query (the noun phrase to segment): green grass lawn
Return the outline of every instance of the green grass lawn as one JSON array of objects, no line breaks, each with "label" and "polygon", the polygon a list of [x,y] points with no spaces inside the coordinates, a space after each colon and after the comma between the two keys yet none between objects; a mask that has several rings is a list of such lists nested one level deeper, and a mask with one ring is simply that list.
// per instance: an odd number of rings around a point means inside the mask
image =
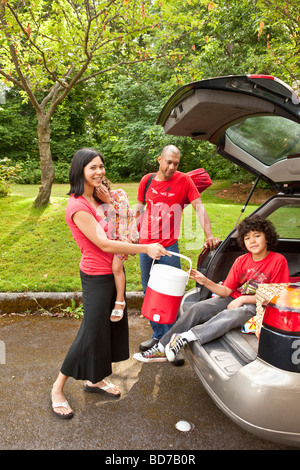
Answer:
[{"label": "green grass lawn", "polygon": [[[12,185],[10,196],[0,199],[0,291],[4,292],[43,291],[64,292],[81,290],[78,265],[80,260],[80,252],[71,235],[64,218],[64,213],[68,198],[67,193],[70,185],[53,185],[51,205],[43,209],[33,209],[33,202],[38,192],[39,185]],[[215,194],[218,190],[228,186],[227,182],[217,181],[203,193],[202,198],[210,218],[214,235],[220,238],[224,238],[234,226],[241,210],[242,204],[236,204],[232,201],[217,198]],[[196,267],[198,255],[204,242],[202,231],[193,211],[185,209],[179,243],[181,253],[189,257]],[[142,290],[140,279],[139,260],[138,256],[132,256],[125,264],[128,292]],[[138,183],[113,184],[114,188],[121,187],[127,192],[131,206],[135,207]],[[246,210],[243,217],[251,213],[257,206],[250,205]],[[195,283],[191,281],[189,287]]]}]

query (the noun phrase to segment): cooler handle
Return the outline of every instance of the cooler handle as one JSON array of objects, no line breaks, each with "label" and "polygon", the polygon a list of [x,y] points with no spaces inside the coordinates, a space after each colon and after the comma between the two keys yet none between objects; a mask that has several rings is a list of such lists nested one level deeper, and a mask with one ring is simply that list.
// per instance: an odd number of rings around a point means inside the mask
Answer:
[{"label": "cooler handle", "polygon": [[[170,251],[167,250],[169,254],[170,253],[172,255],[180,257],[186,260],[190,263],[190,267],[188,271],[188,277],[187,282],[188,282],[190,274],[190,272],[192,268],[192,263],[191,259],[182,254]],[[155,261],[156,260],[153,260],[150,271],[151,272],[153,265]]]}]

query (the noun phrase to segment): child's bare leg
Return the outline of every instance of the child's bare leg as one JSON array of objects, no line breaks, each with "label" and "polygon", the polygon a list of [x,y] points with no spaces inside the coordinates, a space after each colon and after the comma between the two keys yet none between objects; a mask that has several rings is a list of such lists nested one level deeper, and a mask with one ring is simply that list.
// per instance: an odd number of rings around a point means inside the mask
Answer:
[{"label": "child's bare leg", "polygon": [[110,317],[111,321],[120,321],[123,316],[123,311],[125,307],[125,301],[124,297],[125,287],[125,275],[123,269],[123,263],[121,259],[116,255],[114,255],[112,265],[112,271],[114,276],[116,289],[117,292],[116,297],[116,302],[112,313]]}]

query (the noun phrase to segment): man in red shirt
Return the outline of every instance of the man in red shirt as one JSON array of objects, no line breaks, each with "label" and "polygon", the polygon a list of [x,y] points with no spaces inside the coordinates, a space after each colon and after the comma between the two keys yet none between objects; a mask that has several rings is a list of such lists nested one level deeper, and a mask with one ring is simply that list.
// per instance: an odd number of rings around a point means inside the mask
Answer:
[{"label": "man in red shirt", "polygon": [[[177,170],[180,162],[180,150],[173,145],[166,146],[158,158],[159,166],[158,172],[154,176],[148,188],[146,188],[150,174],[144,176],[141,181],[138,190],[136,216],[140,221],[140,243],[145,244],[158,242],[170,251],[179,253],[178,242],[182,214],[185,204],[190,203],[195,210],[206,237],[205,245],[213,249],[219,244],[219,239],[213,236],[210,221],[203,204],[199,193],[194,183],[189,176]],[[153,330],[153,335],[151,339],[141,343],[140,349],[144,351],[155,345],[164,334],[170,329],[172,325],[166,325],[150,322]],[[142,283],[144,294],[148,283],[152,260],[146,255],[140,255],[140,263]],[[175,256],[163,256],[158,262],[180,268],[180,258]],[[146,204],[146,209],[143,214],[144,200]],[[179,360],[177,366],[184,361]]]}]

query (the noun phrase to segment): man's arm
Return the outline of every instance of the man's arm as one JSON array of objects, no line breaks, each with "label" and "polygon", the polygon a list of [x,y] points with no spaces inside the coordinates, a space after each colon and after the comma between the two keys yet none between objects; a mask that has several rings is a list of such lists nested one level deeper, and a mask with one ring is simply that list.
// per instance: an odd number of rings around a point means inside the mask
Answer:
[{"label": "man's arm", "polygon": [[200,197],[198,198],[193,200],[191,203],[197,214],[197,216],[206,236],[206,240],[204,244],[204,246],[211,248],[209,249],[214,249],[219,245],[220,241],[218,237],[214,237],[212,233],[211,225],[210,220]]}]

